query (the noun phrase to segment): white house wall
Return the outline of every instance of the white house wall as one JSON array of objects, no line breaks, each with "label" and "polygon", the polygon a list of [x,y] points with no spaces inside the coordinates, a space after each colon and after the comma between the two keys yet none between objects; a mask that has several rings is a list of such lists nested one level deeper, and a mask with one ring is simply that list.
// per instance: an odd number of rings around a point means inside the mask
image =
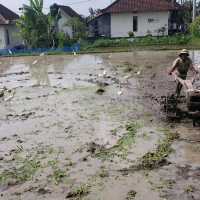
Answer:
[{"label": "white house wall", "polygon": [[[19,34],[19,31],[17,27],[15,26],[17,25],[1,25],[0,28],[0,49],[9,48],[10,48],[23,43],[23,41]],[[6,42],[6,30],[8,30],[9,36],[10,44],[7,45]]]},{"label": "white house wall", "polygon": [[22,39],[19,34],[19,31],[16,25],[9,25],[6,27],[9,33],[10,43],[11,44],[8,46],[14,47],[12,46],[18,45],[23,43]]},{"label": "white house wall", "polygon": [[6,48],[5,47],[5,30],[4,26],[0,26],[0,49]]},{"label": "white house wall", "polygon": [[70,18],[71,20],[71,17],[66,14],[66,13],[61,10],[61,18],[58,23],[58,27],[60,33],[61,32],[67,33],[71,38],[73,35],[72,27],[66,25]]},{"label": "white house wall", "polygon": [[[164,27],[166,28],[165,35],[169,34],[168,33],[168,26],[169,12],[149,12],[147,13],[124,13],[112,14],[111,17],[111,37],[128,37],[128,32],[133,31],[133,16],[137,16],[138,18],[138,28],[137,32],[134,32],[135,36],[145,36],[148,34],[152,34],[150,35],[157,36],[158,34],[158,30]],[[151,21],[153,22],[149,22],[149,18]]]}]

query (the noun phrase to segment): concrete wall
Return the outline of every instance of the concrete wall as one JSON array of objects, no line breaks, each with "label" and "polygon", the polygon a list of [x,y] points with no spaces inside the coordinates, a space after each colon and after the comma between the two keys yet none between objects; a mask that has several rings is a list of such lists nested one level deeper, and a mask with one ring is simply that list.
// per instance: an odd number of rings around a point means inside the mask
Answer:
[{"label": "concrete wall", "polygon": [[110,37],[111,33],[111,27],[110,29],[111,25],[111,19],[110,15],[111,16],[110,14],[106,14],[99,18],[98,23],[98,32],[99,36],[103,36]]},{"label": "concrete wall", "polygon": [[0,26],[0,49],[6,48],[5,47],[5,30],[4,26]]},{"label": "concrete wall", "polygon": [[[6,48],[10,48],[23,43],[23,41],[19,34],[19,31],[17,27],[15,26],[17,25],[0,25],[0,49]],[[8,44],[7,45],[6,36],[6,30],[8,31],[10,43]]]},{"label": "concrete wall", "polygon": [[9,33],[10,41],[10,45],[8,45],[12,47],[23,43],[23,41],[19,34],[19,29],[15,26],[17,25],[10,25],[6,27]]},{"label": "concrete wall", "polygon": [[66,25],[66,24],[71,17],[66,14],[66,13],[61,10],[61,18],[58,23],[58,30],[59,32],[63,32],[67,34],[71,37],[73,37],[73,32],[72,27]]},{"label": "concrete wall", "polygon": [[164,35],[168,35],[168,28],[169,12],[150,12],[146,13],[126,13],[112,14],[111,17],[111,37],[128,37],[128,33],[129,31],[133,31],[133,16],[137,16],[138,18],[138,28],[137,32],[134,32],[135,36],[145,36],[148,34],[152,34],[150,35],[156,36],[161,34],[162,33],[158,34],[158,30],[165,26],[166,30],[164,34]]},{"label": "concrete wall", "polygon": [[90,22],[89,23],[89,36],[92,37],[97,37],[101,36],[110,37],[111,35],[111,16],[110,14],[106,14],[96,18]]}]

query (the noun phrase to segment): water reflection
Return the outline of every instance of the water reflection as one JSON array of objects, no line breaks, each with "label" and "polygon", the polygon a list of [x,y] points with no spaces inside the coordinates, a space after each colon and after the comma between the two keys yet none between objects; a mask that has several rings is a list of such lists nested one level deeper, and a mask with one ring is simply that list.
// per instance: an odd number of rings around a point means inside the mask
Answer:
[{"label": "water reflection", "polygon": [[13,57],[9,57],[11,58],[1,58],[0,61],[0,74],[3,74],[4,73],[12,67],[13,63]]},{"label": "water reflection", "polygon": [[50,85],[50,82],[48,74],[48,73],[47,56],[40,56],[42,57],[37,57],[30,65],[30,73],[32,78],[36,80],[36,84],[35,84],[36,86],[45,85]]}]

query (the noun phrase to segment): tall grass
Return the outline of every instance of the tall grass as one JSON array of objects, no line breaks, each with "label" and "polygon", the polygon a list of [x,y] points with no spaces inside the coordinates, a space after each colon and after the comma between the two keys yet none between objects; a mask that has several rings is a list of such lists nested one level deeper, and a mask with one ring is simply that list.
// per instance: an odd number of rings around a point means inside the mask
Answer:
[{"label": "tall grass", "polygon": [[184,45],[188,44],[191,40],[191,36],[187,35],[178,35],[174,36],[170,36],[156,37],[148,36],[139,38],[131,38],[113,39],[98,39],[91,44],[87,45],[87,48],[93,48],[112,47],[120,47],[137,46],[142,46],[161,45]]}]

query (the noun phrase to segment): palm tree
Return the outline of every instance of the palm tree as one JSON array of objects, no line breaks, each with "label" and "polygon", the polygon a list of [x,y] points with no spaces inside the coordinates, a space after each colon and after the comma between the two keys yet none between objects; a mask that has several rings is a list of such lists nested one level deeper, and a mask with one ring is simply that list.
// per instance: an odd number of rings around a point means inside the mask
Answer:
[{"label": "palm tree", "polygon": [[20,32],[24,40],[27,45],[33,48],[42,47],[47,47],[49,46],[48,33],[48,17],[43,12],[43,0],[29,0],[29,5],[23,5],[23,14],[20,18],[18,22],[18,25],[20,29]]}]

